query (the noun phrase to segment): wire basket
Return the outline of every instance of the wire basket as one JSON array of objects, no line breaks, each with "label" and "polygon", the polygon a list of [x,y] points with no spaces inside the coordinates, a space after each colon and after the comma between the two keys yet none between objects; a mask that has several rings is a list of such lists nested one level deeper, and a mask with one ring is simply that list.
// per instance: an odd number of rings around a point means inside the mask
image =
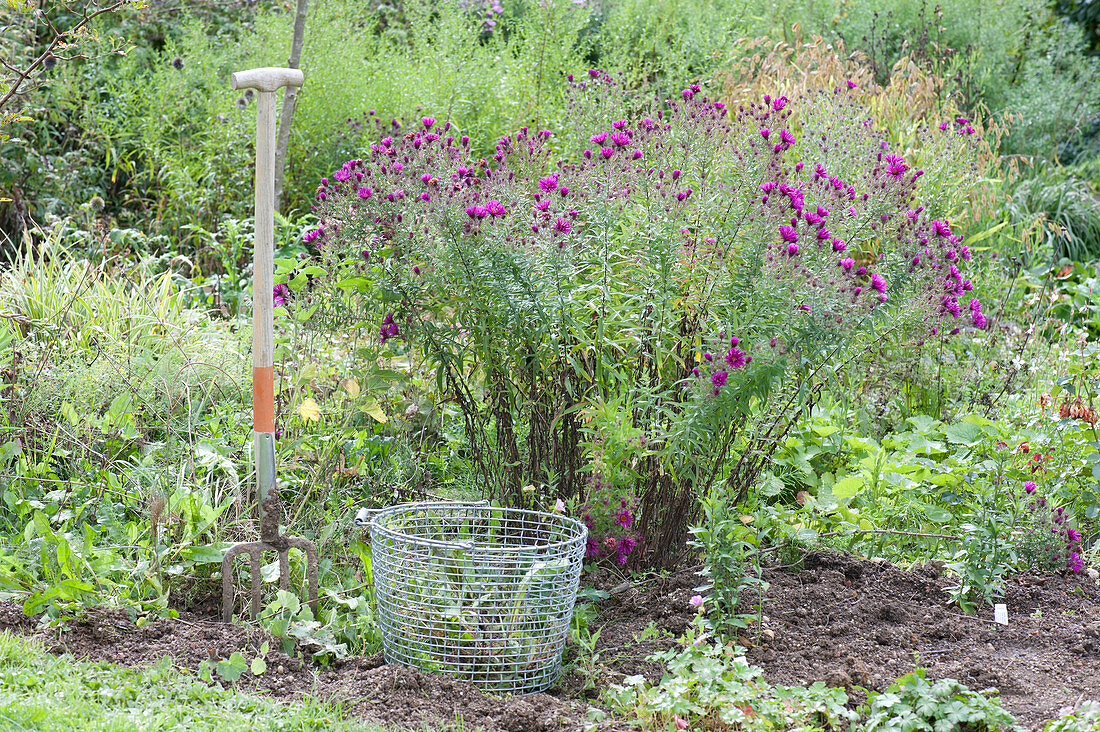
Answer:
[{"label": "wire basket", "polygon": [[468,680],[483,689],[498,693],[532,693],[550,688],[559,675],[563,648],[569,629],[586,544],[587,528],[572,518],[534,511],[494,507],[485,503],[421,502],[383,508],[369,521],[376,602],[386,660]]}]

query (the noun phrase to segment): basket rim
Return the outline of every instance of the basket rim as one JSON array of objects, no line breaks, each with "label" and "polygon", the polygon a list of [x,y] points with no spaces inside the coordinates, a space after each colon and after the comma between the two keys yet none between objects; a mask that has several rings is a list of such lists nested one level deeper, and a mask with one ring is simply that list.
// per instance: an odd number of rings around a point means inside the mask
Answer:
[{"label": "basket rim", "polygon": [[574,537],[551,542],[537,544],[522,548],[540,550],[564,548],[583,544],[587,541],[588,529],[583,523],[572,517],[528,509],[510,508],[490,505],[487,501],[424,501],[397,504],[380,509],[370,518],[369,527],[372,540],[376,533],[386,537],[437,548],[453,549],[491,553],[514,553],[517,547],[497,546],[480,546],[470,542],[455,542],[414,536],[382,524],[380,520],[416,510],[435,508],[482,509],[488,512],[536,516],[561,522],[577,531]]}]

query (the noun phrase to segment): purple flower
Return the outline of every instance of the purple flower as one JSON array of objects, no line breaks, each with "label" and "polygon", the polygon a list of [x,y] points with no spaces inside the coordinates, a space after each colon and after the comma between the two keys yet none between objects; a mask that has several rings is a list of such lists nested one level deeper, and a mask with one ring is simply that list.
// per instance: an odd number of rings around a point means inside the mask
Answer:
[{"label": "purple flower", "polygon": [[798,235],[794,228],[785,225],[779,227],[779,232],[784,242],[795,243],[798,241]]},{"label": "purple flower", "polygon": [[278,307],[287,305],[292,295],[292,294],[287,284],[278,284],[273,287],[273,306]]},{"label": "purple flower", "polygon": [[699,608],[704,604],[704,600],[702,596],[698,595],[695,595],[690,598],[689,602],[692,607]]},{"label": "purple flower", "polygon": [[773,107],[775,111],[781,111],[785,107],[789,100],[786,96],[782,96],[774,100]]},{"label": "purple flower", "polygon": [[1038,488],[1035,483],[1031,481],[1026,481],[1024,484],[1024,488],[1027,494],[1034,494]]},{"label": "purple flower", "polygon": [[1072,528],[1068,528],[1066,535],[1067,541],[1070,543],[1076,543],[1080,542],[1081,538],[1081,533],[1077,530]]},{"label": "purple flower", "polygon": [[760,128],[760,134],[766,141],[770,135],[770,129],[766,127]]},{"label": "purple flower", "polygon": [[717,388],[724,386],[727,382],[728,372],[722,371],[712,373],[711,379],[712,385]]},{"label": "purple flower", "polygon": [[435,124],[436,120],[435,118],[428,116],[423,117],[421,121],[425,128],[429,129]]},{"label": "purple flower", "polygon": [[837,264],[847,271],[850,271],[854,265],[854,260],[849,257],[845,257]]},{"label": "purple flower", "polygon": [[789,146],[795,144],[795,138],[792,133],[785,129],[781,129],[779,133],[780,138],[784,146]]},{"label": "purple flower", "polygon": [[725,359],[730,368],[736,370],[744,367],[746,363],[746,354],[740,349],[735,346],[728,350]]},{"label": "purple flower", "polygon": [[595,144],[600,145],[607,139],[608,133],[604,132],[600,132],[590,137],[590,142]]},{"label": "purple flower", "polygon": [[373,194],[373,190],[368,187],[360,187],[357,191],[357,196],[361,199],[365,200],[371,198]]},{"label": "purple flower", "polygon": [[1076,552],[1072,552],[1067,563],[1068,567],[1075,573],[1081,573],[1084,569],[1084,561],[1080,554]]},{"label": "purple flower", "polygon": [[617,131],[611,134],[610,138],[613,144],[620,147],[624,147],[630,144],[631,140],[627,134],[621,131]]},{"label": "purple flower", "polygon": [[624,508],[616,514],[615,522],[624,528],[628,528],[634,523],[634,518],[629,509]]},{"label": "purple flower", "polygon": [[871,274],[871,287],[879,293],[883,293],[886,288],[886,281],[878,272]]},{"label": "purple flower", "polygon": [[605,159],[609,159],[616,153],[613,149],[609,147],[603,147],[600,152],[601,156]]},{"label": "purple flower", "polygon": [[849,89],[854,89],[857,85],[855,81],[848,79],[850,80],[846,80],[846,84]]},{"label": "purple flower", "polygon": [[558,176],[555,174],[538,179],[538,187],[544,191],[551,192],[557,189],[558,183]]},{"label": "purple flower", "polygon": [[568,234],[571,229],[571,223],[567,220],[559,217],[555,222],[554,227],[554,231],[560,234]]},{"label": "purple flower", "polygon": [[903,158],[895,154],[889,154],[884,157],[888,164],[886,172],[892,177],[899,178],[908,170],[908,166],[904,162]]},{"label": "purple flower", "polygon": [[786,252],[787,256],[792,257],[796,256],[799,252],[799,248],[797,244],[793,243],[787,245]]},{"label": "purple flower", "polygon": [[394,319],[393,313],[389,311],[383,319],[379,333],[380,337],[379,339],[381,344],[385,344],[389,339],[400,335],[398,326]]}]

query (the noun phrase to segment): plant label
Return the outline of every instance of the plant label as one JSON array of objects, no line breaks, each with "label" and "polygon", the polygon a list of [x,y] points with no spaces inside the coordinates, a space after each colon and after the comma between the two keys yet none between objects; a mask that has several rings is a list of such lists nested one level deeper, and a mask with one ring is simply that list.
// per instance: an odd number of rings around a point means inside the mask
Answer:
[{"label": "plant label", "polygon": [[994,621],[999,624],[1007,626],[1008,624],[1008,616],[1006,604],[1000,603],[994,604]]}]

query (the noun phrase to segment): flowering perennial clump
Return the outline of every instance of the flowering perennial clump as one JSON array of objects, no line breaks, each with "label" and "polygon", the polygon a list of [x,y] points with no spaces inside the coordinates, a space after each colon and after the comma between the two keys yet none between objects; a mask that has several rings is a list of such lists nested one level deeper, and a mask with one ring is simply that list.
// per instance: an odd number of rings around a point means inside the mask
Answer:
[{"label": "flowering perennial clump", "polygon": [[1022,497],[1026,506],[1023,527],[1016,536],[1021,555],[1032,569],[1041,570],[1067,569],[1075,573],[1081,573],[1085,567],[1082,548],[1082,536],[1079,530],[1070,526],[1071,517],[1063,506],[1054,506],[1041,492],[1035,482],[1028,480],[1022,484]]},{"label": "flowering perennial clump", "polygon": [[636,521],[637,498],[632,495],[615,491],[614,486],[604,483],[597,477],[591,477],[590,482],[590,500],[580,508],[580,518],[589,530],[585,558],[593,561],[607,559],[621,566],[626,564],[638,545],[638,538],[632,529]]},{"label": "flowering perennial clump", "polygon": [[[618,85],[606,72],[596,69],[569,82],[572,115],[582,133],[557,141],[549,131],[523,128],[497,141],[491,156],[473,156],[470,138],[447,122],[427,116],[410,124],[374,120],[379,140],[321,182],[316,194],[319,226],[304,237],[340,289],[370,295],[376,303],[380,344],[401,338],[439,365],[439,376],[464,412],[470,444],[489,445],[483,413],[493,413],[494,449],[513,457],[494,463],[475,448],[484,469],[503,491],[556,476],[558,493],[584,499],[591,489],[570,462],[584,436],[572,416],[592,400],[641,399],[645,405],[626,410],[635,427],[655,436],[636,475],[668,483],[686,495],[716,475],[735,441],[721,436],[745,422],[733,419],[783,383],[809,374],[806,365],[887,337],[923,341],[990,325],[965,270],[972,255],[947,221],[951,211],[921,200],[923,172],[870,126],[849,85],[802,98],[766,97],[733,110],[708,98],[699,84],[688,87],[677,97],[628,114],[617,103]],[[638,485],[640,535],[645,536],[665,510],[655,486]],[[967,124],[929,132],[968,141]],[[530,420],[527,430],[512,429],[516,420]],[[629,556],[620,543],[608,556]]]}]

